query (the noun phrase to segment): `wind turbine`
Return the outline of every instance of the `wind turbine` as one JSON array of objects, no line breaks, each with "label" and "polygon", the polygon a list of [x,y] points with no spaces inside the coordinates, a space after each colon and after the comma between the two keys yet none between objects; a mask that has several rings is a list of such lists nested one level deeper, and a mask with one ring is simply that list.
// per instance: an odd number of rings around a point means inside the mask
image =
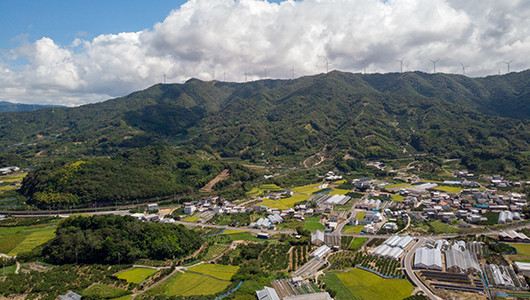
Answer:
[{"label": "wind turbine", "polygon": [[364,74],[366,74],[366,62],[364,59],[363,64]]},{"label": "wind turbine", "polygon": [[166,84],[166,74],[162,75],[164,76],[164,84]]},{"label": "wind turbine", "polygon": [[504,62],[507,66],[507,73],[510,73],[510,65],[513,61],[513,59],[507,62],[505,60]]},{"label": "wind turbine", "polygon": [[292,78],[293,80],[295,76],[295,72],[294,65],[292,65],[292,69],[291,70],[292,74]]},{"label": "wind turbine", "polygon": [[429,60],[433,63],[433,73],[436,73],[436,62],[440,61],[439,60],[439,59],[434,60],[432,59]]},{"label": "wind turbine", "polygon": [[466,74],[466,67],[470,67],[468,66],[467,66],[462,63],[460,63],[462,67],[464,77]]},{"label": "wind turbine", "polygon": [[398,60],[398,61],[400,64],[400,72],[403,73],[403,62],[405,58],[404,56],[401,60]]},{"label": "wind turbine", "polygon": [[329,62],[327,57],[325,58],[326,66],[326,75],[329,71]]}]

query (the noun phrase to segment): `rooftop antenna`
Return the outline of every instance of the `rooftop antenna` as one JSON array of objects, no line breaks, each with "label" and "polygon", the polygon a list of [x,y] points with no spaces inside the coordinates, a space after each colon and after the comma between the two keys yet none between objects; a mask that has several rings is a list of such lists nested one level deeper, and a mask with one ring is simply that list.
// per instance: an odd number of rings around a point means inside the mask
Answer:
[{"label": "rooftop antenna", "polygon": [[468,66],[467,66],[462,63],[460,63],[462,67],[464,77],[466,74],[466,67],[470,67]]},{"label": "rooftop antenna", "polygon": [[440,61],[439,60],[439,59],[434,60],[432,59],[429,60],[433,63],[433,73],[436,73],[436,62]]},{"label": "rooftop antenna", "polygon": [[510,65],[513,61],[513,59],[507,62],[505,60],[504,62],[507,66],[507,73],[510,73]]},{"label": "rooftop antenna", "polygon": [[398,60],[399,63],[400,61],[400,72],[403,73],[403,62],[405,58],[404,56],[401,60]]}]

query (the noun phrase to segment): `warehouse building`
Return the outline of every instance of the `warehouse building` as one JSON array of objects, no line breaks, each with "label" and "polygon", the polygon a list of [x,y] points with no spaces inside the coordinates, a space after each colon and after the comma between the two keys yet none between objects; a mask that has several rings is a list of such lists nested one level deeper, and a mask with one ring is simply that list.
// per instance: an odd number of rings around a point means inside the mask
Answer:
[{"label": "warehouse building", "polygon": [[437,270],[442,271],[443,267],[441,253],[440,249],[436,248],[430,249],[423,247],[417,249],[415,253],[414,264],[414,268],[422,269],[426,269]]}]

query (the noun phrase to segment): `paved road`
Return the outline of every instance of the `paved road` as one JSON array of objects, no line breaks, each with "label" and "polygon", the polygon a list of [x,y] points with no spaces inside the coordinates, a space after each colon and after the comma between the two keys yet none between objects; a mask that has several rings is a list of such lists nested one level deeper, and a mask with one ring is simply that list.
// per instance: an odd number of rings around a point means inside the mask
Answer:
[{"label": "paved road", "polygon": [[404,258],[405,271],[414,284],[423,291],[424,295],[431,299],[436,299],[434,300],[442,299],[437,296],[423,283],[421,279],[417,277],[412,268],[413,257],[415,253],[416,249],[420,248],[425,242],[425,238],[420,237],[413,247],[408,250]]},{"label": "paved road", "polygon": [[233,230],[248,231],[246,232],[259,233],[264,232],[272,234],[277,233],[288,234],[292,234],[296,233],[296,231],[290,230],[265,230],[252,228],[244,227],[236,227],[217,225],[207,224],[188,222],[181,221],[177,221],[174,223],[179,224],[193,226],[200,226],[214,228],[220,228],[218,229],[224,228]]}]

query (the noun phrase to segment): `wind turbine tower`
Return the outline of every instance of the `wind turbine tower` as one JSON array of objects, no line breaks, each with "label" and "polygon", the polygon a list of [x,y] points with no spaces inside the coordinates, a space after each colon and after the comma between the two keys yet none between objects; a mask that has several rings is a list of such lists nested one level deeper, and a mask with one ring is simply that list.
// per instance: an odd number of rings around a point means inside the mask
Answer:
[{"label": "wind turbine tower", "polygon": [[510,73],[510,65],[513,61],[513,59],[507,62],[505,60],[504,62],[507,66],[507,73]]},{"label": "wind turbine tower", "polygon": [[404,56],[401,60],[398,60],[398,61],[400,64],[400,72],[403,73],[403,62],[405,58]]},{"label": "wind turbine tower", "polygon": [[166,74],[164,74],[164,84],[166,84]]},{"label": "wind turbine tower", "polygon": [[436,73],[436,62],[440,61],[439,60],[439,59],[434,60],[432,59],[429,60],[433,63],[433,73]]},{"label": "wind turbine tower", "polygon": [[466,68],[470,66],[467,66],[462,63],[460,63],[462,67],[464,77],[466,74]]},{"label": "wind turbine tower", "polygon": [[363,60],[363,66],[364,74],[366,74],[366,65],[367,65],[365,60],[364,62]]},{"label": "wind turbine tower", "polygon": [[329,62],[327,57],[325,58],[326,66],[326,75],[329,71]]},{"label": "wind turbine tower", "polygon": [[295,76],[295,72],[294,65],[292,65],[292,69],[291,70],[292,74],[292,78],[293,80]]}]

